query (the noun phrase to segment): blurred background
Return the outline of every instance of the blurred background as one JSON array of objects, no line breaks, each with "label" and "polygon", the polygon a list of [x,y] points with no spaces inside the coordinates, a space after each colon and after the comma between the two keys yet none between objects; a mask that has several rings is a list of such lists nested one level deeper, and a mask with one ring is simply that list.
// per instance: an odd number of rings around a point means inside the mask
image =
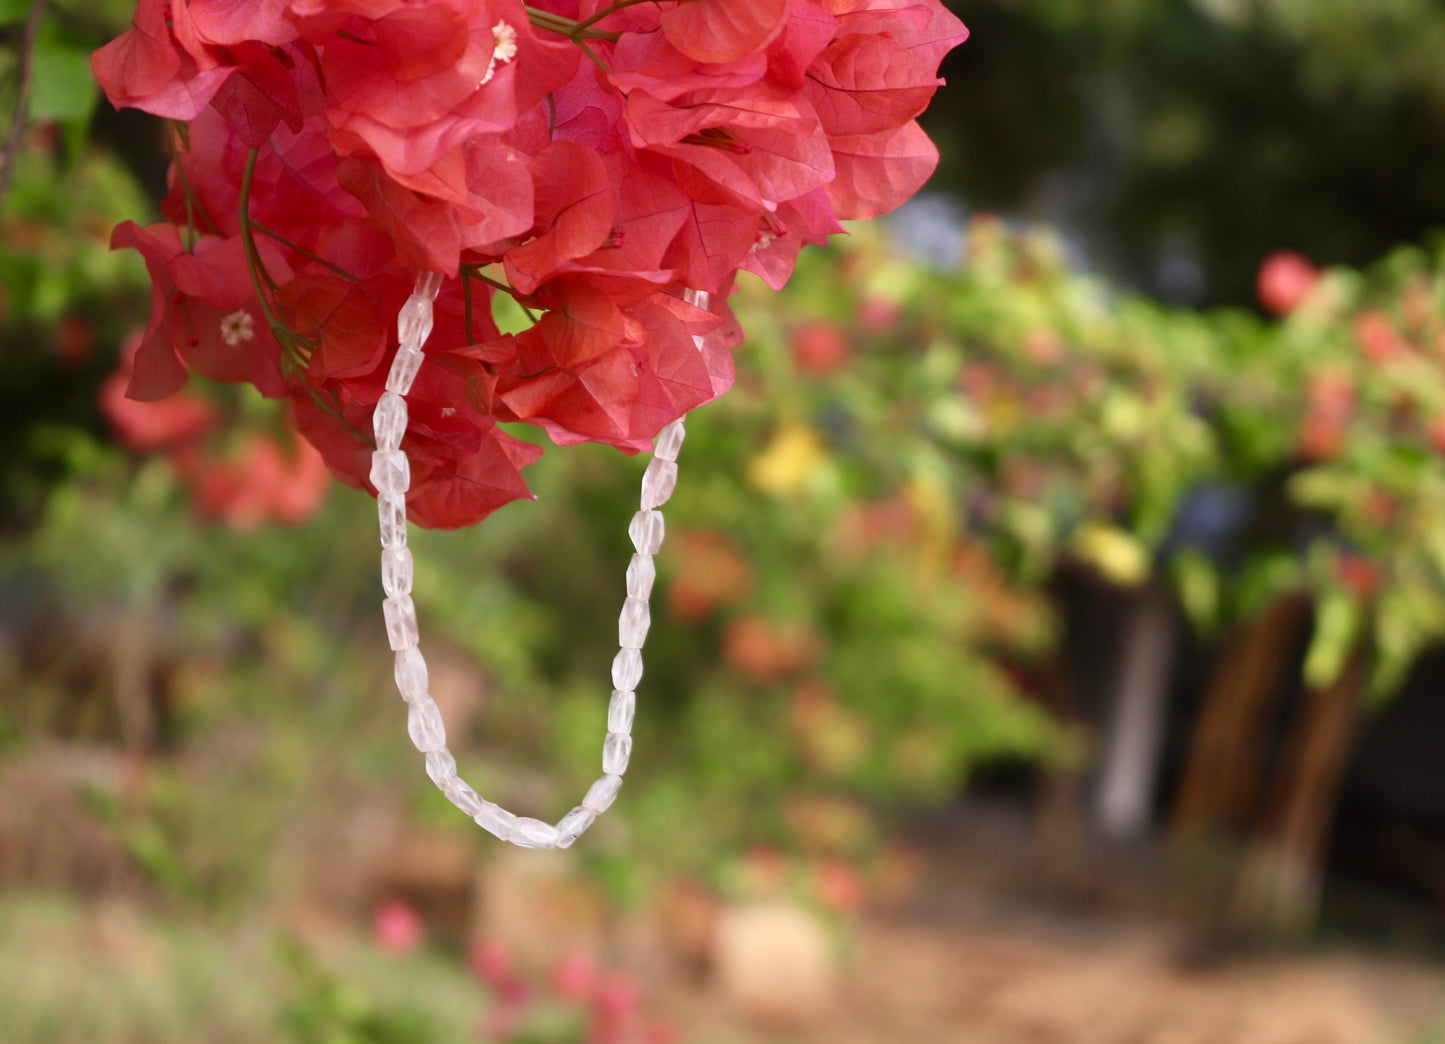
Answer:
[{"label": "blurred background", "polygon": [[[388,679],[371,501],[338,485],[251,390],[201,381],[161,405],[124,400],[127,354],[150,310],[140,259],[106,250],[113,224],[154,214],[167,160],[159,123],[99,100],[87,55],[130,22],[125,0],[0,0],[0,1042],[383,1044],[442,1041],[632,1044],[791,1041],[1017,1044],[1433,1044],[1445,1035],[1445,271],[1445,8],[1430,0],[953,0],[974,36],[949,58],[927,126],[944,156],[929,190],[897,214],[805,258],[781,295],[746,281],[734,300],[747,332],[735,391],[692,417],[660,575],[629,778],[615,807],[567,854],[507,851],[456,814],[425,778]],[[488,797],[555,819],[596,774],[631,512],[644,461],[586,446],[550,452],[527,472],[538,501],[511,505],[471,532],[412,532],[433,683],[464,771]]]}]

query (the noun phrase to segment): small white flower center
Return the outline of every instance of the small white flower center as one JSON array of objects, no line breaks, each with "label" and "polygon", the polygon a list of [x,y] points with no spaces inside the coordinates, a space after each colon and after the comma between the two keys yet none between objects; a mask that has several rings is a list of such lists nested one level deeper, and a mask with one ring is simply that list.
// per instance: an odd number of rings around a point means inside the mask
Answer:
[{"label": "small white flower center", "polygon": [[243,310],[238,310],[223,317],[220,322],[221,339],[229,346],[237,346],[254,338],[254,320],[252,315]]},{"label": "small white flower center", "polygon": [[498,66],[508,64],[517,54],[517,32],[512,26],[502,20],[493,26],[494,48],[492,56],[485,74],[477,86],[487,84],[494,76]]}]

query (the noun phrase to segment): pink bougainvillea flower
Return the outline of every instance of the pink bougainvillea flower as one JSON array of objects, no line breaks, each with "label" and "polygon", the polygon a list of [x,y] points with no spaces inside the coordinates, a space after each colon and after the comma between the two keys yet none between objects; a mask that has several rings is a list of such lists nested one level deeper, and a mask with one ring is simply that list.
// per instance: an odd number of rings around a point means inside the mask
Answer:
[{"label": "pink bougainvillea flower", "polygon": [[[780,288],[791,275],[799,249],[842,231],[839,220],[879,215],[897,206],[931,174],[938,157],[914,120],[937,87],[938,62],[967,32],[938,0],[668,0],[653,4],[583,0],[532,7],[508,0],[140,0],[131,29],[95,54],[94,71],[112,101],[186,122],[169,136],[176,151],[162,224],[117,228],[113,244],[140,250],[153,280],[152,315],[129,374],[128,396],[156,400],[177,392],[191,370],[287,399],[290,419],[341,482],[369,490],[370,422],[397,345],[394,317],[419,269],[446,275],[424,361],[409,397],[410,516],[423,526],[464,526],[528,492],[520,471],[541,451],[501,430],[501,423],[531,423],[562,444],[590,440],[641,451],[665,424],[726,391],[734,379],[730,351],[742,337],[726,300],[742,268]],[[531,328],[502,335],[490,314],[496,293],[508,294],[535,318]]]},{"label": "pink bougainvillea flower", "polygon": [[148,452],[192,440],[212,428],[215,423],[215,411],[204,399],[182,392],[160,401],[149,402],[126,396],[126,388],[131,382],[136,357],[144,336],[137,331],[123,343],[117,368],[101,383],[98,398],[101,411],[122,444],[136,452]]},{"label": "pink bougainvillea flower", "polygon": [[376,909],[373,916],[372,933],[375,944],[384,951],[392,954],[403,955],[413,952],[421,946],[425,936],[425,928],[421,918],[414,907],[402,900],[392,898],[384,901]]},{"label": "pink bougainvillea flower", "polygon": [[[152,316],[137,354],[128,396],[150,401],[171,395],[185,383],[187,367],[215,380],[252,382],[265,396],[284,396],[286,385],[281,373],[279,348],[255,300],[239,240],[201,236],[192,252],[183,248],[179,228],[166,222],[143,229],[127,221],[115,229],[111,246],[132,246],[141,252],[151,275],[153,288]],[[285,272],[288,268],[277,252],[268,250],[273,271]]]},{"label": "pink bougainvillea flower", "polygon": [[1320,277],[1320,273],[1310,261],[1302,255],[1291,251],[1281,251],[1270,255],[1261,266],[1257,280],[1257,291],[1260,302],[1266,310],[1277,316],[1284,317],[1295,311],[1308,295]]},{"label": "pink bougainvillea flower", "polygon": [[236,454],[216,458],[194,449],[174,456],[192,493],[192,502],[201,518],[220,522],[238,531],[250,531],[268,523],[298,524],[311,518],[322,504],[331,479],[319,453],[306,442],[292,437],[286,450],[269,436],[250,436]]}]

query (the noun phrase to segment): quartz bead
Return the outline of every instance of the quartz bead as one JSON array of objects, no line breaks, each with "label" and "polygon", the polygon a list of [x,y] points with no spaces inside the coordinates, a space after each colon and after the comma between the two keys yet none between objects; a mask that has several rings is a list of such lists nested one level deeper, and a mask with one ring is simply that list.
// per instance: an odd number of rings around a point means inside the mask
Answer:
[{"label": "quartz bead", "polygon": [[615,690],[635,690],[642,676],[643,666],[640,650],[623,648],[619,651],[612,664],[612,679]]},{"label": "quartz bead", "polygon": [[646,509],[655,509],[666,503],[674,491],[678,474],[678,466],[676,462],[654,457],[645,470],[641,486],[641,508]]},{"label": "quartz bead", "polygon": [[575,807],[557,823],[558,839],[555,847],[563,849],[570,847],[575,840],[592,825],[597,815],[583,806]]},{"label": "quartz bead", "polygon": [[416,646],[419,640],[418,623],[413,600],[407,594],[383,599],[383,612],[390,646],[395,652]]},{"label": "quartz bead", "polygon": [[517,817],[515,821],[512,842],[520,847],[540,849],[549,849],[557,846],[559,839],[558,827],[530,817]]},{"label": "quartz bead", "polygon": [[[440,750],[429,752],[425,755],[425,765],[427,774],[435,786],[444,791],[454,782],[458,780],[456,760],[449,750],[444,748]],[[475,816],[476,810],[472,810],[469,814]]]},{"label": "quartz bead", "polygon": [[409,392],[422,363],[424,356],[422,352],[408,347],[404,347],[399,349],[393,360],[386,383],[386,390],[403,396]]},{"label": "quartz bead", "polygon": [[376,488],[379,494],[404,494],[410,486],[410,466],[406,454],[399,450],[378,450],[372,453],[372,463],[369,477],[372,485]]},{"label": "quartz bead", "polygon": [[427,665],[419,649],[415,646],[395,652],[394,672],[396,684],[403,699],[409,702],[425,697],[429,694],[429,679]]},{"label": "quartz bead", "polygon": [[413,582],[414,566],[412,555],[406,546],[384,548],[381,558],[381,572],[383,589],[388,597],[410,594]]},{"label": "quartz bead", "polygon": [[373,428],[378,450],[388,451],[399,449],[408,423],[408,412],[405,400],[401,396],[391,392],[387,392],[382,395],[373,414]]},{"label": "quartz bead", "polygon": [[449,784],[443,789],[444,796],[458,808],[470,817],[474,818],[484,810],[486,803],[469,784],[457,777],[453,777]]},{"label": "quartz bead", "polygon": [[624,648],[641,649],[645,641],[650,625],[650,610],[647,600],[629,596],[625,601],[619,619],[619,645]]},{"label": "quartz bead", "polygon": [[491,802],[483,801],[481,810],[473,817],[476,824],[503,841],[511,842],[515,834],[517,818],[514,814]]},{"label": "quartz bead", "polygon": [[658,434],[653,456],[664,461],[675,462],[685,436],[684,420],[680,418],[665,426]]},{"label": "quartz bead", "polygon": [[407,541],[405,498],[399,494],[383,494],[378,497],[378,508],[381,544],[385,548],[405,546]]},{"label": "quartz bead", "polygon": [[418,273],[414,284],[414,295],[434,301],[438,294],[444,278],[441,272],[427,270]]},{"label": "quartz bead", "polygon": [[603,751],[603,770],[605,774],[620,775],[626,770],[630,757],[632,746],[632,737],[627,733],[609,732],[604,740]]},{"label": "quartz bead", "polygon": [[619,793],[623,781],[620,775],[606,774],[599,778],[590,786],[583,799],[583,806],[599,815],[611,807]]},{"label": "quartz bead", "polygon": [[649,599],[656,576],[655,562],[652,555],[634,554],[627,569],[626,578],[627,595],[634,598]]},{"label": "quartz bead", "polygon": [[607,728],[610,733],[629,733],[634,719],[636,698],[635,692],[614,690],[609,705],[607,720]]},{"label": "quartz bead", "polygon": [[439,709],[433,700],[428,697],[424,697],[411,702],[408,707],[408,733],[415,747],[422,753],[429,753],[443,749],[446,744],[445,726]]},{"label": "quartz bead", "polygon": [[403,348],[420,349],[430,334],[434,321],[432,301],[426,297],[413,294],[404,304],[398,316],[398,333],[399,343]]},{"label": "quartz bead", "polygon": [[665,527],[663,516],[660,512],[653,510],[640,510],[634,515],[628,531],[637,552],[641,554],[654,555],[660,550],[664,539]]}]

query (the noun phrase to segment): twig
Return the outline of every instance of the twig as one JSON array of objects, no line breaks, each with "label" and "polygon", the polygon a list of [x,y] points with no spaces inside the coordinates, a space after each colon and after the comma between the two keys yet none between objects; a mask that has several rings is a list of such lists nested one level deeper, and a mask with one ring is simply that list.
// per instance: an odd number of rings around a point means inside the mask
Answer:
[{"label": "twig", "polygon": [[47,0],[32,0],[18,54],[17,85],[17,94],[13,119],[3,147],[0,151],[0,211],[3,207],[8,190],[14,159],[19,150],[27,120],[31,70],[31,58],[41,19]]}]

